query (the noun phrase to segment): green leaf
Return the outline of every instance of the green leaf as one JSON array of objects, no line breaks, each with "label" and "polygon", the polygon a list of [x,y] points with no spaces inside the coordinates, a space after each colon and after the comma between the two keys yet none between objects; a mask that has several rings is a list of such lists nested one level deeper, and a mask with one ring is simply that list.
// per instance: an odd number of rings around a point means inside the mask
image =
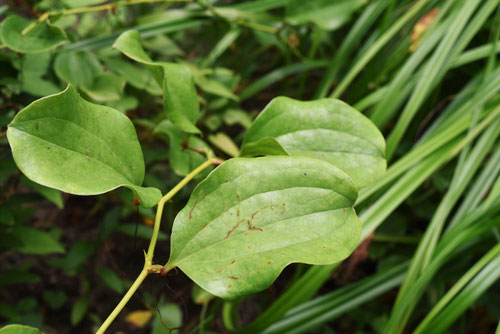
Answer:
[{"label": "green leaf", "polygon": [[245,147],[252,143],[256,143],[267,137],[273,137],[292,156],[296,155],[314,157],[331,163],[349,175],[358,187],[363,187],[375,181],[382,176],[386,169],[385,150],[385,143],[382,134],[367,118],[351,107],[340,100],[332,99],[322,99],[314,101],[304,102],[284,97],[279,97],[272,100],[257,118],[247,132],[244,138],[242,152],[246,153],[251,149]]},{"label": "green leaf", "polygon": [[155,317],[153,321],[152,327],[151,334],[163,334],[180,333],[180,331],[175,329],[182,326],[182,311],[177,304],[164,304],[159,306],[158,313]]},{"label": "green leaf", "polygon": [[81,322],[81,321],[84,317],[87,311],[88,305],[88,301],[86,297],[82,297],[75,302],[71,311],[71,323],[73,326],[76,325]]},{"label": "green leaf", "polygon": [[127,80],[128,83],[134,87],[141,90],[145,90],[149,93],[153,95],[162,95],[162,89],[154,79],[148,69],[142,67],[138,67],[130,62],[125,61],[116,57],[106,57],[104,61],[108,67],[114,71]]},{"label": "green leaf", "polygon": [[101,268],[97,271],[101,279],[108,287],[116,292],[116,293],[121,294],[125,291],[126,288],[124,283],[122,279],[113,271],[107,268]]},{"label": "green leaf", "polygon": [[199,115],[199,105],[198,98],[194,84],[194,80],[193,75],[187,65],[161,62],[153,62],[145,52],[141,45],[139,31],[131,30],[120,35],[115,42],[113,46],[131,59],[144,64],[149,68],[154,78],[163,89],[163,97],[165,109],[167,116],[179,129],[189,133],[201,133],[195,125]]},{"label": "green leaf", "polygon": [[64,253],[65,251],[63,246],[48,233],[40,231],[36,229],[30,227],[20,226],[12,227],[11,235],[14,236],[22,242],[22,245],[14,247],[19,251],[25,254],[41,254]]},{"label": "green leaf", "polygon": [[92,87],[82,87],[82,91],[86,93],[89,97],[96,101],[101,102],[116,101],[120,99],[122,95],[126,82],[123,78],[118,76],[111,73],[104,73],[97,76],[94,81]]},{"label": "green leaf", "polygon": [[229,298],[259,291],[269,286],[285,266],[293,262],[300,262],[312,264],[328,264],[338,262],[350,255],[359,240],[362,226],[352,207],[357,197],[357,188],[348,176],[333,165],[323,161],[306,157],[276,157],[230,159],[222,164],[195,188],[186,207],[178,214],[174,222],[172,235],[171,256],[166,268],[178,267],[203,288],[214,295]]},{"label": "green leaf", "polygon": [[22,86],[22,90],[30,94],[37,96],[44,96],[56,93],[60,91],[60,88],[55,85],[52,81],[46,80],[43,78],[50,67],[51,56],[50,52],[42,52],[44,53],[30,54],[23,55],[22,62],[21,78]]},{"label": "green leaf", "polygon": [[72,8],[77,8],[86,7],[99,4],[104,2],[104,0],[63,0],[63,3],[69,7]]},{"label": "green leaf", "polygon": [[[201,139],[191,135],[187,135],[179,130],[173,123],[168,120],[164,120],[158,124],[154,131],[158,134],[169,137],[168,138],[170,150],[169,151],[169,162],[171,167],[176,174],[181,176],[185,176],[205,161],[206,157],[199,153],[184,147],[186,140],[189,147],[205,150],[210,150],[209,146]],[[199,174],[199,177],[205,177],[209,174],[207,170]]]},{"label": "green leaf", "polygon": [[243,146],[239,156],[243,157],[249,157],[267,155],[290,155],[286,150],[275,138],[271,137],[265,137],[255,142],[248,143]]},{"label": "green leaf", "polygon": [[0,278],[0,286],[3,290],[8,285],[20,284],[24,284],[35,283],[40,281],[40,277],[30,272],[28,268],[19,268],[21,269],[2,270]]},{"label": "green leaf", "polygon": [[191,292],[191,296],[194,303],[199,305],[210,302],[212,300],[216,297],[202,288],[198,285],[194,284]]},{"label": "green leaf", "polygon": [[306,1],[298,0],[290,1],[286,9],[286,18],[290,23],[297,25],[307,23],[313,23],[325,30],[333,30],[337,29],[347,22],[348,22],[353,12],[366,3],[366,0],[312,0]]},{"label": "green leaf", "polygon": [[42,334],[42,332],[35,328],[27,326],[19,325],[9,325],[0,329],[0,333],[3,334]]},{"label": "green leaf", "polygon": [[49,188],[34,182],[24,176],[20,178],[22,182],[36,191],[48,200],[55,204],[58,208],[63,209],[64,205],[62,197],[62,193],[58,190],[51,188]]},{"label": "green leaf", "polygon": [[217,134],[209,136],[209,141],[215,146],[225,153],[232,157],[234,157],[238,156],[240,152],[238,148],[231,138],[229,136],[222,132],[218,132]]},{"label": "green leaf", "polygon": [[3,43],[12,50],[23,53],[36,53],[46,51],[54,48],[66,42],[66,36],[64,31],[46,22],[41,23],[37,22],[35,27],[23,36],[22,31],[33,22],[17,15],[13,15],[8,17],[2,22],[0,34]]},{"label": "green leaf", "polygon": [[93,104],[82,99],[71,85],[65,91],[36,101],[18,113],[8,128],[7,135],[16,164],[25,175],[34,182],[72,194],[83,195],[96,195],[124,186],[134,191],[144,207],[153,207],[159,200],[162,194],[158,189],[141,187],[144,176],[144,165],[141,148],[131,121],[120,112],[110,108]]},{"label": "green leaf", "polygon": [[59,309],[66,304],[68,298],[67,294],[63,291],[58,291],[48,290],[43,292],[43,298],[45,302],[51,309],[55,310]]},{"label": "green leaf", "polygon": [[10,210],[6,205],[0,205],[0,223],[2,223],[6,225],[11,226],[15,225],[15,221],[11,211]]},{"label": "green leaf", "polygon": [[54,61],[54,70],[57,76],[63,81],[71,84],[79,88],[85,87],[90,88],[94,82],[94,78],[102,72],[102,67],[96,57],[92,53],[85,51],[80,51],[76,52],[67,52],[59,54]]}]

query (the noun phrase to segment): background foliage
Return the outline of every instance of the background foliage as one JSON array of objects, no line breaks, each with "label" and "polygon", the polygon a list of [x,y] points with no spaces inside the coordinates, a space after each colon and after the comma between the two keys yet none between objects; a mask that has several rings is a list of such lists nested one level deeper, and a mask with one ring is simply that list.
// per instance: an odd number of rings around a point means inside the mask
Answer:
[{"label": "background foliage", "polygon": [[[152,230],[153,210],[134,207],[130,191],[120,189],[98,197],[75,197],[36,184],[20,174],[12,158],[4,131],[17,112],[37,98],[62,91],[69,82],[88,100],[117,109],[133,119],[147,164],[144,184],[166,191],[205,159],[201,149],[211,148],[221,157],[235,157],[253,118],[277,95],[306,100],[330,96],[342,99],[371,118],[387,139],[388,172],[379,182],[361,190],[356,209],[363,224],[362,241],[353,255],[341,265],[323,266],[291,265],[267,291],[230,301],[214,298],[196,286],[181,273],[150,277],[110,331],[166,333],[173,327],[178,332],[301,333],[389,333],[414,332],[493,333],[500,318],[500,232],[500,144],[500,67],[497,61],[500,32],[499,0],[429,0],[407,1],[383,0],[354,0],[161,1],[117,1],[104,4],[98,0],[9,1],[1,7],[0,100],[0,178],[0,315],[3,324],[16,323],[37,327],[47,333],[84,333],[97,328],[135,278]],[[164,115],[163,91],[167,90],[174,104],[179,93],[163,76],[164,62],[181,75],[191,76],[198,90],[181,92],[200,103],[169,106],[191,110],[186,120]],[[176,213],[185,205],[195,181],[168,203],[156,254],[168,258],[170,229]],[[146,57],[120,42],[119,35],[126,30],[136,30]],[[18,34],[37,18],[41,19],[26,35]],[[158,75],[152,75],[145,66],[156,67]]]}]

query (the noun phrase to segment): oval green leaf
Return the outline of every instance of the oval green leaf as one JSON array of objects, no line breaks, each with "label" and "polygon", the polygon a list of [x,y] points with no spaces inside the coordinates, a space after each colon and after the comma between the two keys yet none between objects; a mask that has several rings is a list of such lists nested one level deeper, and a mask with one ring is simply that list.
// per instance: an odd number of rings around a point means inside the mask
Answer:
[{"label": "oval green leaf", "polygon": [[352,206],[357,199],[357,189],[350,177],[331,164],[320,160],[304,157],[271,156],[258,158],[239,158],[228,160],[216,169],[195,188],[186,207],[175,218],[172,235],[171,256],[166,268],[178,267],[203,288],[214,295],[230,298],[259,291],[269,286],[288,263],[297,262],[322,265],[339,262],[349,256],[356,246],[361,234],[361,225]]},{"label": "oval green leaf", "polygon": [[199,116],[199,107],[198,96],[195,88],[193,75],[189,67],[183,64],[160,62],[153,62],[143,49],[141,44],[139,31],[131,30],[123,33],[118,37],[113,46],[128,57],[147,66],[150,70],[157,83],[163,88],[163,97],[165,110],[168,118],[181,130],[190,133],[201,133],[195,124]]},{"label": "oval green leaf", "polygon": [[342,101],[334,99],[326,99],[304,102],[285,97],[277,97],[270,102],[257,118],[247,131],[243,143],[242,152],[250,151],[250,148],[261,140],[267,137],[275,138],[282,147],[292,156],[296,155],[313,157],[329,162],[342,170],[349,175],[360,188],[366,186],[381,177],[384,173],[386,168],[385,151],[385,142],[381,133],[369,119]]},{"label": "oval green leaf", "polygon": [[123,114],[116,110],[88,102],[81,98],[73,86],[69,86],[65,91],[36,101],[18,113],[9,126],[7,135],[17,167],[31,180],[45,186],[78,195],[94,195],[104,193],[124,185],[134,191],[141,201],[141,205],[148,207],[154,206],[162,196],[158,189],[141,187],[144,176],[144,163],[141,148],[132,122]]},{"label": "oval green leaf", "polygon": [[102,67],[97,58],[91,53],[87,51],[78,51],[76,52],[67,52],[61,53],[55,58],[54,65],[54,69],[57,76],[62,80],[79,88],[85,87],[87,88],[92,86],[94,82],[94,78],[102,72]]},{"label": "oval green leaf", "polygon": [[46,51],[54,48],[66,42],[67,41],[66,36],[63,30],[54,26],[47,22],[37,22],[36,26],[23,36],[22,31],[33,22],[17,15],[13,15],[8,17],[2,22],[0,34],[3,42],[6,46],[15,51],[23,53],[36,53]]},{"label": "oval green leaf", "polygon": [[14,324],[13,325],[9,325],[1,328],[0,331],[1,334],[42,334],[42,332],[35,328],[27,326]]}]

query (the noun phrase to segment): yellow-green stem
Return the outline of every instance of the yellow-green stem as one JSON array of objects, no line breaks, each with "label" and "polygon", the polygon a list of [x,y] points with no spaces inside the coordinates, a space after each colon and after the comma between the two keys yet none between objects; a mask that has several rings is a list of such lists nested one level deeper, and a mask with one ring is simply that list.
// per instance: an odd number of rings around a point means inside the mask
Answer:
[{"label": "yellow-green stem", "polygon": [[149,273],[161,273],[162,265],[152,265],[155,246],[157,241],[164,205],[169,200],[190,181],[203,170],[211,165],[219,164],[223,161],[221,159],[209,157],[205,162],[191,172],[164,196],[160,200],[158,204],[156,216],[153,233],[149,246],[148,251],[145,255],[145,263],[143,269],[133,284],[116,307],[100,327],[96,333],[100,334],[104,333],[134,294]]},{"label": "yellow-green stem", "polygon": [[111,10],[119,6],[124,6],[140,4],[144,3],[167,2],[190,2],[193,0],[124,0],[122,1],[117,1],[107,4],[95,6],[86,7],[69,9],[47,12],[41,15],[38,20],[33,22],[29,25],[22,31],[22,35],[26,35],[30,31],[39,23],[46,21],[50,16],[55,15],[65,15],[80,14],[84,13],[102,11]]},{"label": "yellow-green stem", "polygon": [[[173,188],[165,195],[161,198],[158,204],[153,233],[149,246],[148,251],[146,257],[146,261],[152,261],[159,231],[163,210],[165,203],[169,200],[190,181],[197,175],[206,168],[211,165],[221,163],[216,159],[210,158],[191,172]],[[151,264],[151,262],[148,263]]]},{"label": "yellow-green stem", "polygon": [[122,299],[112,312],[103,323],[97,331],[96,334],[103,334],[107,329],[116,317],[121,311],[147,276],[149,274],[147,269],[145,266],[133,284],[129,289]]}]

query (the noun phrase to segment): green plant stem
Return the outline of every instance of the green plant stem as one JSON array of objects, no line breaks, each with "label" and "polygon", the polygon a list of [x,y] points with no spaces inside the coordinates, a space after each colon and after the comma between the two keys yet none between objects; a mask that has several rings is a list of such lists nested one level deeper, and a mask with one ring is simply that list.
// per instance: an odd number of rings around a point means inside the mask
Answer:
[{"label": "green plant stem", "polygon": [[239,18],[232,20],[226,17],[219,12],[217,8],[208,3],[203,0],[194,0],[197,4],[204,8],[211,13],[216,17],[226,22],[230,25],[235,24],[253,29],[270,33],[277,34],[279,30],[273,27],[268,26],[261,24],[253,22],[249,22]]},{"label": "green plant stem", "polygon": [[169,200],[190,181],[203,170],[208,167],[215,164],[219,164],[223,161],[217,158],[209,157],[205,162],[192,171],[164,196],[160,200],[158,204],[153,233],[149,246],[148,251],[145,255],[145,264],[140,274],[116,307],[99,328],[96,334],[103,334],[117,316],[122,310],[140,286],[149,273],[161,273],[163,274],[161,265],[153,265],[152,262],[159,231],[164,205]]},{"label": "green plant stem", "polygon": [[95,6],[69,9],[60,10],[56,11],[46,12],[41,15],[38,20],[33,22],[23,29],[22,35],[26,35],[30,31],[39,23],[46,21],[50,16],[55,15],[65,15],[80,14],[84,13],[101,11],[112,10],[119,6],[124,6],[140,4],[144,3],[167,2],[190,2],[193,0],[123,0],[121,1],[117,1],[107,4]]},{"label": "green plant stem", "polygon": [[148,249],[146,256],[146,262],[152,263],[152,259],[154,255],[154,251],[158,236],[160,227],[164,204],[169,200],[179,191],[190,181],[197,175],[206,168],[212,165],[216,164],[220,164],[221,160],[214,158],[208,158],[205,162],[192,171],[173,188],[165,195],[162,197],[158,203],[157,211],[155,220],[153,233]]},{"label": "green plant stem", "polygon": [[145,266],[133,284],[112,312],[103,323],[99,328],[95,334],[100,334],[104,333],[116,317],[121,311],[125,306],[142,283],[149,273]]}]

